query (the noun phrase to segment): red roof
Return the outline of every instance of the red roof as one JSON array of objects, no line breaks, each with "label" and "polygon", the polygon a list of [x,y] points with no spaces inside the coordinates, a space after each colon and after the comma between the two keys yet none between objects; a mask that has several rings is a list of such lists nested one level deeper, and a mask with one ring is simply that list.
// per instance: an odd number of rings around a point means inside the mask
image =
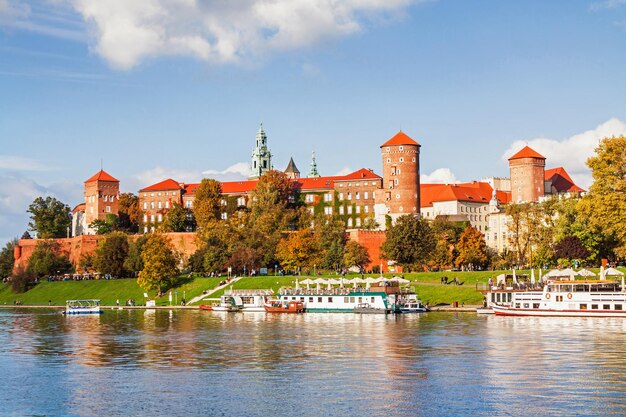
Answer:
[{"label": "red roof", "polygon": [[119,180],[118,180],[103,170],[101,170],[85,181],[85,183],[97,181],[104,181],[119,182]]},{"label": "red roof", "polygon": [[400,130],[397,134],[380,146],[381,148],[386,146],[401,145],[415,145],[420,146],[418,142],[417,142],[401,131]]},{"label": "red roof", "polygon": [[[471,182],[473,183],[453,184],[420,184],[421,198],[421,207],[428,207],[432,206],[434,202],[457,201],[487,203],[491,200],[493,190],[489,183],[483,182]],[[510,192],[496,191],[496,197],[502,205],[510,201]]]},{"label": "red roof", "polygon": [[356,171],[346,175],[345,176],[335,177],[337,181],[346,181],[350,180],[369,179],[381,179],[381,177],[374,173],[372,170],[363,168]]},{"label": "red roof", "polygon": [[180,189],[182,185],[178,182],[172,179],[168,179],[152,185],[140,190],[140,192],[147,191],[160,191],[167,190]]},{"label": "red roof", "polygon": [[534,158],[543,159],[545,160],[546,158],[528,146],[527,145],[507,160],[511,160],[525,158]]},{"label": "red roof", "polygon": [[559,193],[564,192],[584,192],[584,190],[576,185],[568,174],[563,167],[559,167],[545,170],[545,179],[551,181],[552,185]]},{"label": "red roof", "polygon": [[73,208],[72,213],[75,214],[79,212],[85,212],[86,204],[87,203],[79,203]]},{"label": "red roof", "polygon": [[246,181],[223,182],[221,183],[222,189],[222,194],[243,194],[251,191],[255,189],[258,180],[250,180]]}]

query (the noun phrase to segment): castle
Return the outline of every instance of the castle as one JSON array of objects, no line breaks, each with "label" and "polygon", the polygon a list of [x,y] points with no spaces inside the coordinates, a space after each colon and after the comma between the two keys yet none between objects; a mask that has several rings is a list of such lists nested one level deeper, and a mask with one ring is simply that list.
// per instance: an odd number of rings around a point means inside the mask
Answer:
[{"label": "castle", "polygon": [[[545,170],[545,157],[527,146],[509,158],[510,178],[489,178],[468,183],[448,184],[420,184],[420,144],[401,131],[380,145],[382,164],[382,177],[370,169],[362,168],[347,175],[319,176],[314,153],[308,176],[303,178],[292,158],[284,172],[297,186],[311,214],[333,215],[342,220],[355,240],[364,235],[364,228],[383,231],[399,217],[406,214],[420,215],[428,220],[444,215],[451,220],[468,222],[484,234],[488,246],[500,252],[509,246],[507,222],[503,207],[510,202],[534,202],[551,195],[579,194],[584,191],[574,183],[563,167]],[[192,209],[198,183],[186,184],[170,178],[139,190],[139,203],[142,214],[140,232],[150,233],[156,230],[173,204],[177,203]],[[85,182],[85,201],[73,210],[73,235],[94,234],[88,225],[95,219],[104,220],[107,214],[117,214],[117,201],[120,182],[102,170]],[[249,206],[251,192],[255,189],[259,177],[273,168],[266,134],[262,126],[258,130],[250,164],[250,179],[243,181],[222,182],[222,220]],[[376,241],[384,242],[384,232],[380,232],[382,237]]]}]

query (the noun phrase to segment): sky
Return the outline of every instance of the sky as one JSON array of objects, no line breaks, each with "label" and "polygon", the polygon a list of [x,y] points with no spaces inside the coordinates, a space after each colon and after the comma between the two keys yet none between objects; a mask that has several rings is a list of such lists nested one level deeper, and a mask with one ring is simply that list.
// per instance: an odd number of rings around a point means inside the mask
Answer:
[{"label": "sky", "polygon": [[493,176],[508,177],[507,157],[527,144],[547,157],[546,168],[563,166],[583,189],[592,184],[591,174],[585,164],[602,137],[626,133],[626,0],[231,0],[42,0],[30,1],[0,0],[0,245],[28,229],[28,205],[38,196],[52,196],[73,207],[82,201],[83,182],[102,167],[120,181],[121,192],[131,192],[168,178],[189,183],[207,177],[230,181],[244,178],[260,123],[264,125],[275,168],[284,170],[291,156],[302,173],[307,174],[313,150],[322,176],[369,168],[381,173],[380,145],[401,130],[421,144],[421,171],[423,182],[465,182]]}]

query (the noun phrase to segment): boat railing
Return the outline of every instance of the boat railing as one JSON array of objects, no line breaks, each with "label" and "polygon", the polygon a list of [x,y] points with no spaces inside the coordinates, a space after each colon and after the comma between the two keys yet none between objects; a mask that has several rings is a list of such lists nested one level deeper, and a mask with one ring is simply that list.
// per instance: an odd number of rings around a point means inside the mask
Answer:
[{"label": "boat railing", "polygon": [[260,295],[269,296],[274,294],[274,291],[270,289],[262,289],[264,290],[258,289],[230,289],[224,291],[224,295],[231,296],[249,296]]}]

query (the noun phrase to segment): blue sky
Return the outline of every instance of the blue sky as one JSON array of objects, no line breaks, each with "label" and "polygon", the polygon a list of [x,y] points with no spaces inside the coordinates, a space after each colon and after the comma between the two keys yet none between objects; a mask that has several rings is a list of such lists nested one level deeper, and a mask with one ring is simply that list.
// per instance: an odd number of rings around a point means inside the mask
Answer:
[{"label": "blue sky", "polygon": [[381,172],[379,145],[401,129],[422,144],[422,174],[431,182],[473,181],[488,176],[508,176],[505,156],[527,143],[547,157],[547,167],[564,166],[583,188],[592,182],[584,164],[601,136],[626,133],[626,0],[549,1],[385,0],[251,0],[235,2],[179,0],[88,1],[84,0],[29,1],[0,0],[0,244],[23,233],[28,224],[27,206],[37,195],[53,195],[72,207],[82,200],[82,182],[104,165],[105,170],[120,180],[122,191],[132,191],[169,177],[191,183],[209,175],[221,179],[239,179],[242,164],[248,163],[260,121],[265,127],[275,167],[283,170],[292,156],[301,171],[306,173],[314,149],[322,176],[366,167]]}]

